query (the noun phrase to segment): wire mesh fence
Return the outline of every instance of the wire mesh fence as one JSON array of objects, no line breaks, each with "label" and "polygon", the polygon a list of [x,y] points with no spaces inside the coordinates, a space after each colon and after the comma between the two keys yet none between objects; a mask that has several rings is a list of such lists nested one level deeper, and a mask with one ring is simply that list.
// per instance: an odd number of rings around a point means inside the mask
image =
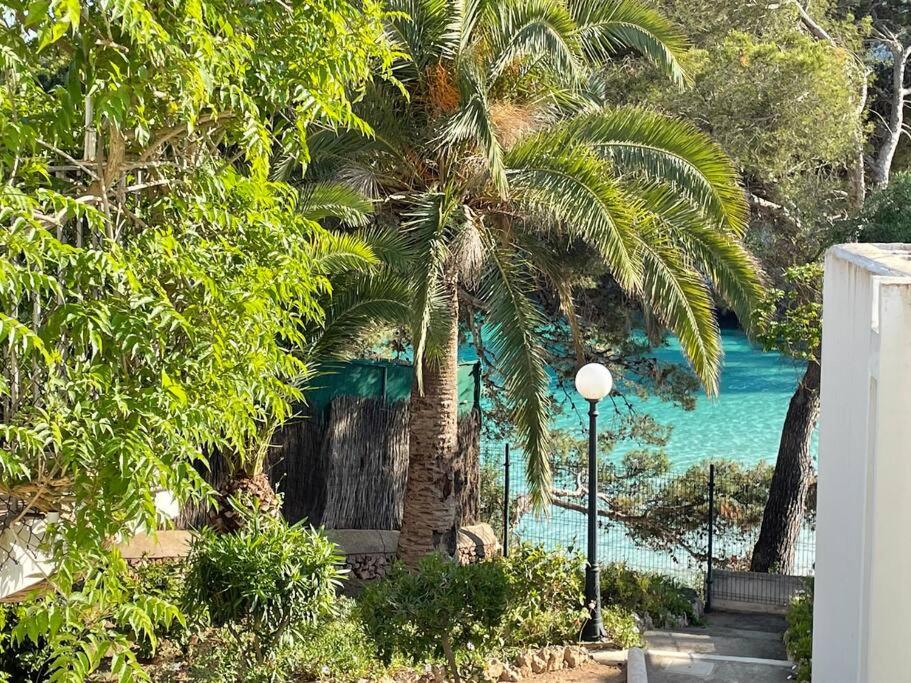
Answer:
[{"label": "wire mesh fence", "polygon": [[[599,465],[597,532],[599,558],[605,563],[622,563],[632,569],[671,576],[694,587],[703,587],[710,559],[710,496],[711,500],[711,558],[714,571],[747,572],[760,529],[769,486],[768,480],[721,462],[715,469],[712,481],[708,464],[683,470],[658,473],[617,468],[608,463]],[[550,506],[542,513],[534,511],[528,491],[522,459],[513,453],[506,467],[506,447],[488,445],[483,454],[482,511],[503,539],[505,549],[517,542],[529,542],[552,550],[586,553],[588,514],[588,477],[585,457],[552,462],[553,481]],[[813,574],[815,547],[814,514],[809,510],[796,542],[794,563],[787,573],[799,577]],[[729,579],[715,587],[722,591],[726,585],[741,598],[755,590],[759,603],[766,597],[771,604],[793,593],[792,587],[770,579],[747,584]]]}]

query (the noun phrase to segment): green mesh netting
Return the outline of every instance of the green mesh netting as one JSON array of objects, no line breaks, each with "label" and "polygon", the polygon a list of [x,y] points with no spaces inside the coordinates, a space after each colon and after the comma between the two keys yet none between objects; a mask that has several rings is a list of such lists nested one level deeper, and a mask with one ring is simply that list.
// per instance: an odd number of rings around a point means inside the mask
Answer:
[{"label": "green mesh netting", "polygon": [[[384,397],[391,402],[409,400],[412,385],[413,365],[390,362],[358,360],[344,363],[334,363],[323,366],[320,375],[314,379],[312,387],[306,393],[307,402],[314,413],[321,410],[336,396]],[[475,406],[480,396],[480,375],[478,362],[460,363],[458,374],[459,406],[460,413],[468,411]]]}]

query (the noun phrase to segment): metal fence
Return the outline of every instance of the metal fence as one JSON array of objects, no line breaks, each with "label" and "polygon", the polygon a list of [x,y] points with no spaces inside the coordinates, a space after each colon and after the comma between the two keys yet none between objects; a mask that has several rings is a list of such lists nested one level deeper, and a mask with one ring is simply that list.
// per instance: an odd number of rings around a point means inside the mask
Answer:
[{"label": "metal fence", "polygon": [[[800,533],[796,547],[794,568],[789,575],[755,575],[748,572],[752,551],[759,534],[764,506],[768,493],[767,480],[752,479],[726,465],[691,468],[684,472],[669,472],[655,476],[623,470],[604,463],[599,474],[598,535],[599,556],[604,563],[622,563],[632,569],[670,576],[696,588],[712,587],[707,600],[761,603],[769,605],[786,604],[802,581],[799,577],[813,575],[816,535],[811,514]],[[515,542],[528,542],[554,550],[585,553],[587,533],[587,475],[583,460],[553,462],[552,504],[544,514],[533,511],[524,477],[524,463],[504,446],[485,449],[486,475],[494,480],[486,487],[487,495],[500,495],[501,501],[486,504],[487,517],[502,535],[505,551]]]}]

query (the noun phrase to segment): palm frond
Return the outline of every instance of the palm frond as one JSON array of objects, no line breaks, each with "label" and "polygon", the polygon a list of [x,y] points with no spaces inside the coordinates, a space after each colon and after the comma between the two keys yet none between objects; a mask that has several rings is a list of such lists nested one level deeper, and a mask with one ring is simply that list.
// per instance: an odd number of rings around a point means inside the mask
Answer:
[{"label": "palm frond", "polygon": [[491,57],[489,63],[487,81],[492,84],[503,75],[507,68],[521,60],[543,61],[551,65],[557,74],[565,74],[577,78],[582,70],[579,50],[575,34],[576,26],[565,4],[559,0],[504,0],[498,3],[490,22]]},{"label": "palm frond", "polygon": [[390,0],[389,8],[395,15],[391,23],[392,38],[400,44],[408,59],[399,63],[398,68],[413,71],[415,77],[422,78],[423,69],[440,58],[447,29],[451,22],[451,3],[447,0]]},{"label": "palm frond", "polygon": [[685,255],[658,232],[644,233],[640,249],[643,263],[643,278],[641,296],[644,302],[660,321],[678,337],[682,349],[709,396],[717,395],[718,379],[722,351],[720,335],[710,294],[700,275],[686,264]]},{"label": "palm frond", "polygon": [[544,358],[544,350],[538,341],[537,332],[547,321],[529,297],[535,286],[528,276],[528,267],[519,254],[497,241],[490,231],[484,230],[485,239],[492,263],[482,294],[488,306],[486,321],[488,328],[489,347],[497,364],[497,369],[503,378],[511,410],[512,423],[517,431],[526,462],[526,477],[534,504],[539,510],[550,500],[551,473],[548,455],[550,406],[549,379]]},{"label": "palm frond", "polygon": [[377,264],[377,259],[368,244],[357,235],[331,232],[327,230],[317,230],[311,237],[311,253],[315,270],[327,276],[331,276],[352,271],[362,270]]},{"label": "palm frond", "polygon": [[689,47],[683,33],[659,12],[637,0],[569,0],[568,6],[578,26],[578,39],[583,51],[590,60],[597,63],[603,62],[616,52],[626,49],[634,50],[656,65],[676,84],[683,85],[689,80],[680,62],[682,56]]},{"label": "palm frond", "polygon": [[373,206],[370,200],[365,197],[356,190],[344,184],[335,182],[323,182],[306,185],[301,189],[298,204],[298,211],[307,218],[316,221],[320,221],[326,218],[338,218],[342,223],[352,226],[362,226],[366,224],[373,211]]},{"label": "palm frond", "polygon": [[527,239],[529,236],[520,231],[516,233],[518,243],[527,256],[529,263],[540,272],[557,295],[561,311],[566,319],[569,326],[573,345],[577,360],[581,366],[584,359],[584,343],[580,321],[576,312],[572,283],[572,265],[565,259],[561,259],[559,254],[555,254],[551,244],[539,240]]},{"label": "palm frond", "polygon": [[560,125],[557,131],[588,146],[612,161],[618,173],[630,173],[646,179],[669,183],[682,195],[703,211],[707,218],[740,237],[746,227],[747,207],[744,193],[737,181],[737,173],[724,151],[705,134],[690,123],[641,108],[629,107],[581,114]]},{"label": "palm frond", "polygon": [[411,289],[407,279],[396,273],[387,269],[371,273],[361,273],[334,281],[332,297],[325,309],[324,324],[309,335],[312,341],[308,354],[310,366],[329,359],[336,360],[348,358],[358,350],[358,344],[366,333],[381,325],[390,327],[408,324],[411,309],[410,304]]},{"label": "palm frond", "polygon": [[444,55],[456,61],[468,48],[473,36],[475,28],[486,11],[497,3],[493,0],[453,0],[451,18],[444,37]]},{"label": "palm frond", "polygon": [[566,136],[543,132],[525,139],[509,150],[506,159],[512,191],[511,202],[539,219],[543,225],[557,224],[564,234],[583,240],[597,250],[610,268],[616,280],[627,290],[634,290],[639,279],[632,222],[636,207],[612,180],[610,167],[583,147],[576,145]]},{"label": "palm frond", "polygon": [[710,279],[714,290],[734,310],[742,324],[748,328],[752,317],[751,312],[763,294],[761,269],[740,241],[731,235],[706,222],[700,211],[680,197],[671,186],[650,183],[636,188],[635,192],[640,196],[662,231],[666,233],[680,251],[687,254],[696,268]]},{"label": "palm frond", "polygon": [[473,141],[480,149],[486,158],[492,184],[501,197],[505,197],[508,190],[508,186],[502,150],[495,131],[487,98],[487,90],[483,75],[470,64],[465,63],[460,66],[458,77],[461,104],[459,110],[452,116],[439,137],[443,146],[452,146],[467,140]]},{"label": "palm frond", "polygon": [[415,255],[415,267],[413,273],[412,341],[414,346],[414,364],[417,387],[419,391],[423,390],[422,366],[428,346],[428,341],[443,338],[449,330],[440,330],[441,326],[456,324],[455,320],[449,320],[445,312],[446,265],[450,258],[450,221],[458,205],[458,199],[452,191],[429,191],[416,198],[403,226],[407,232],[409,241],[417,247]]}]

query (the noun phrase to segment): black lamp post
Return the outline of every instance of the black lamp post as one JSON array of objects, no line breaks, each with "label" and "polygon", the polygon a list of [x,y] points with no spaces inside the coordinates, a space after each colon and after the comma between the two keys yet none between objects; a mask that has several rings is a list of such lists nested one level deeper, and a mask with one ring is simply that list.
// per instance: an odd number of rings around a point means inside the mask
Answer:
[{"label": "black lamp post", "polygon": [[607,368],[597,363],[591,363],[584,366],[578,371],[575,382],[577,390],[589,403],[588,488],[588,541],[585,586],[585,600],[591,616],[582,629],[582,637],[584,641],[593,642],[602,640],[605,635],[601,616],[600,571],[597,553],[598,508],[597,431],[598,402],[610,393],[612,386],[612,376]]}]

